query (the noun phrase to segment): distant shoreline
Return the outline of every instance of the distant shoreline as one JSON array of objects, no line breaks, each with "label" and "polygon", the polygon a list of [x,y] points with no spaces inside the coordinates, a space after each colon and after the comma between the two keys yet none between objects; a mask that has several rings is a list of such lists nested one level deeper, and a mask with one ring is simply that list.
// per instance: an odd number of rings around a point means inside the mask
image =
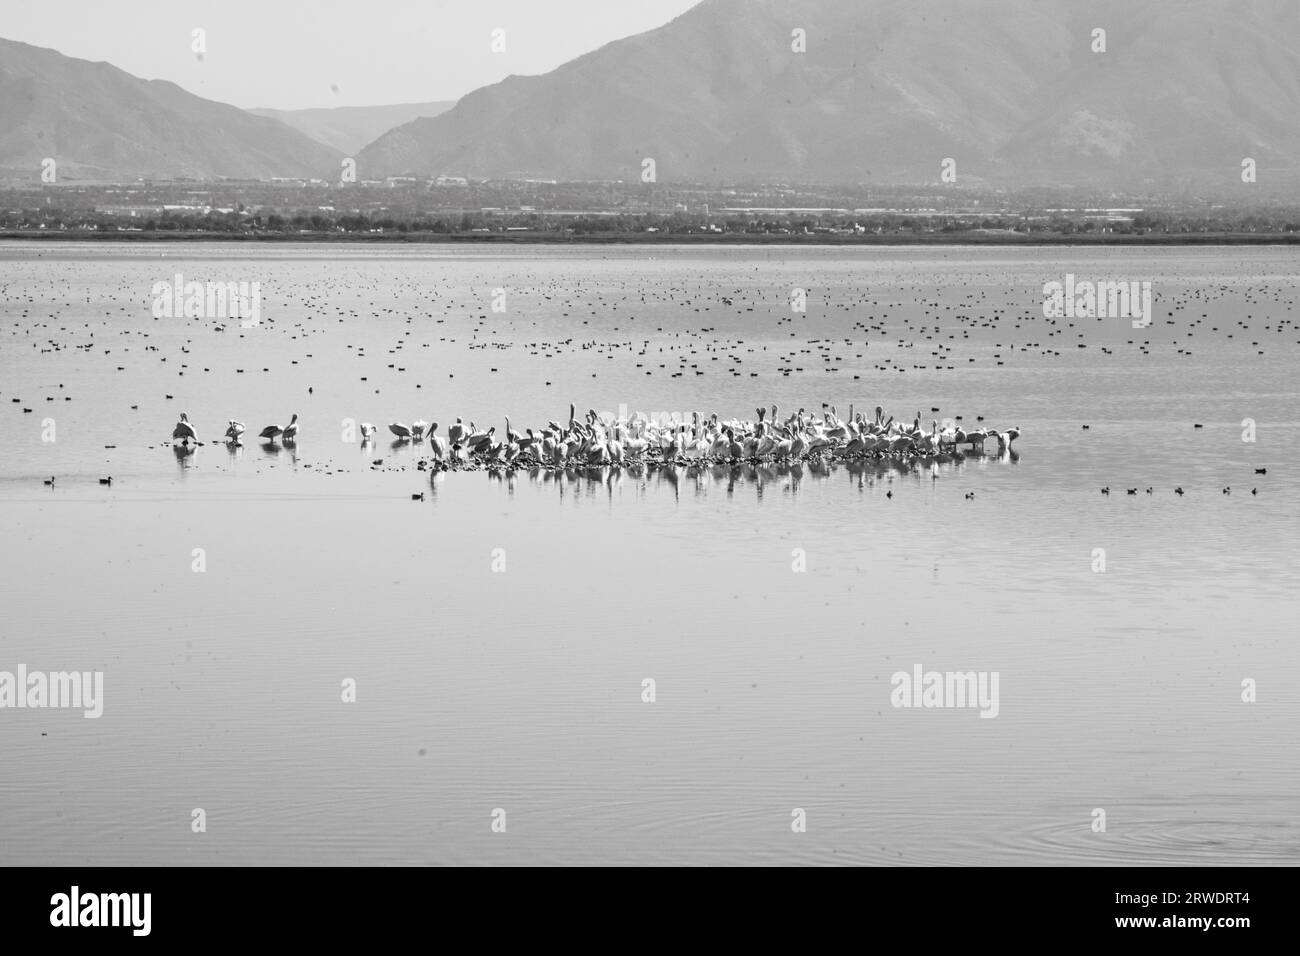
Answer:
[{"label": "distant shoreline", "polygon": [[1015,235],[971,232],[912,235],[897,234],[868,236],[735,234],[654,234],[638,233],[563,235],[546,232],[470,234],[415,233],[374,235],[311,233],[242,235],[211,233],[160,231],[123,234],[119,232],[11,230],[0,232],[0,241],[89,241],[111,243],[162,242],[249,242],[357,245],[387,244],[474,245],[574,245],[827,246],[1147,246],[1300,245],[1300,233],[1224,233],[1137,235],[1106,234],[1102,235],[1053,234]]}]

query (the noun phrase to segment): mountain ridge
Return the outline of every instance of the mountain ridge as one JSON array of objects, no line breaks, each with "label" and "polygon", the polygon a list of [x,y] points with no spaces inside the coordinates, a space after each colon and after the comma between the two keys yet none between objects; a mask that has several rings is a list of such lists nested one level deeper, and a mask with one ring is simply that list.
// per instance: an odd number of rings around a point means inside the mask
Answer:
[{"label": "mountain ridge", "polygon": [[254,115],[274,118],[320,143],[349,156],[354,156],[370,143],[388,131],[420,117],[434,117],[454,107],[456,101],[431,101],[433,102],[315,108],[288,110],[256,108],[245,111]]},{"label": "mountain ridge", "polygon": [[233,106],[202,98],[169,81],[140,79],[108,63],[68,57],[58,51],[0,38],[0,174],[21,179],[38,179],[45,159],[55,160],[58,179],[124,181],[140,178],[233,178],[314,177],[337,168],[342,154],[315,141],[275,119],[253,115]]},{"label": "mountain ridge", "polygon": [[[644,158],[654,158],[660,181],[922,183],[939,181],[941,160],[955,159],[958,181],[985,184],[1105,184],[1120,188],[1170,182],[1240,183],[1240,161],[1249,156],[1264,171],[1296,178],[1300,127],[1286,119],[1300,113],[1300,53],[1287,49],[1285,37],[1300,35],[1300,5],[1280,0],[1156,0],[1136,7],[1121,0],[1098,0],[1085,9],[1063,0],[740,0],[706,0],[662,27],[610,43],[540,76],[510,78],[467,94],[448,113],[396,127],[362,150],[357,161],[365,176],[454,174],[492,178],[619,179],[636,181]],[[806,29],[807,53],[791,51],[793,29]],[[1106,29],[1106,52],[1094,54],[1092,30]]]}]

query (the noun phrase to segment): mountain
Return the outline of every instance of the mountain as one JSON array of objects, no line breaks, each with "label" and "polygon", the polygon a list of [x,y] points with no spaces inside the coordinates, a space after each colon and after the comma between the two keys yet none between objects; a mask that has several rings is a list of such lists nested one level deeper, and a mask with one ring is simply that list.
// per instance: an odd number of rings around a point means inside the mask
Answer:
[{"label": "mountain", "polygon": [[[1016,185],[1172,186],[1191,182],[1239,188],[1242,158],[1255,158],[1261,180],[1300,182],[1300,5],[1291,0],[968,0],[706,0],[663,27],[607,45],[541,76],[513,77],[471,93],[439,117],[414,120],[381,136],[357,157],[367,176],[446,173],[497,178],[639,179],[644,157],[655,159],[659,181],[736,182],[937,183],[943,158],[954,158],[959,182]],[[807,52],[792,52],[792,30],[806,30]],[[1106,53],[1094,53],[1092,31],[1106,29]]]},{"label": "mountain", "polygon": [[255,116],[237,108],[198,97],[169,82],[142,80],[108,64],[67,57],[52,50],[0,38],[0,175],[37,180],[45,157],[56,159],[58,179],[132,180],[136,178],[219,177],[253,178],[326,176],[338,168],[342,154],[271,118]]},{"label": "mountain", "polygon": [[435,117],[455,106],[453,101],[362,107],[344,107],[294,110],[252,109],[247,112],[277,119],[307,136],[348,156],[356,156],[364,147],[389,130],[421,117]]}]

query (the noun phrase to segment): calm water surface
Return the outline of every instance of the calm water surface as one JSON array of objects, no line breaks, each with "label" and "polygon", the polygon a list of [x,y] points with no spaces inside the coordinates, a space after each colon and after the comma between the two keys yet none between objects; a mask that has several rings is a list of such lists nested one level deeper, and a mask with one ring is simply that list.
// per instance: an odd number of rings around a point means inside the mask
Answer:
[{"label": "calm water surface", "polygon": [[[1300,488],[1290,468],[1300,414],[1300,261],[1287,249],[473,249],[54,243],[0,246],[0,669],[104,671],[104,716],[89,721],[73,710],[0,710],[0,861],[49,864],[444,863],[1300,863],[1300,649],[1297,645]],[[1022,428],[1018,454],[925,467],[680,468],[674,471],[429,475],[411,447],[355,442],[347,422],[465,421],[521,429],[565,416],[591,408],[752,416],[754,406],[864,408]],[[1153,282],[1155,321],[1044,319],[1042,285],[1066,274]],[[178,273],[197,280],[261,282],[262,324],[152,316],[152,287]],[[999,673],[999,713],[891,707],[891,674],[924,669]],[[256,430],[301,414],[297,448],[207,445],[179,456],[168,438],[181,410],[212,440],[232,417]],[[793,288],[808,291],[807,314],[790,312]],[[191,810],[207,811],[207,833],[191,833]],[[807,833],[791,833],[792,809],[807,811]],[[1107,810],[1106,833],[1091,832],[1093,808]],[[1258,682],[1257,703],[1241,702],[1244,679]],[[491,832],[493,809],[506,810],[506,833]],[[343,680],[356,681],[356,703],[340,701]]]}]

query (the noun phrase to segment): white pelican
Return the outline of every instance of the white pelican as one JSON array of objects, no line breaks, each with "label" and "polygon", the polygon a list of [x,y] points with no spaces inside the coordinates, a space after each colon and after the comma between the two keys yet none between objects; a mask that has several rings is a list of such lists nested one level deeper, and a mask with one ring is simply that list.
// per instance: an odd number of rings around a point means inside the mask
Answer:
[{"label": "white pelican", "polygon": [[506,441],[509,443],[519,443],[523,441],[523,436],[511,429],[508,416],[505,418],[506,432]]},{"label": "white pelican", "polygon": [[360,423],[361,434],[363,443],[371,441],[376,433],[377,429],[375,425],[367,422]]},{"label": "white pelican", "polygon": [[955,426],[951,427],[945,427],[940,434],[939,441],[940,451],[945,446],[955,446],[958,442],[958,434],[959,430]]},{"label": "white pelican", "polygon": [[728,454],[731,459],[739,459],[743,457],[744,453],[744,446],[735,437],[734,432],[729,426],[725,431],[728,438]]},{"label": "white pelican", "polygon": [[237,444],[245,429],[244,423],[234,420],[229,420],[225,436],[228,441]]},{"label": "white pelican", "polygon": [[295,412],[291,418],[291,422],[282,429],[282,440],[289,441],[295,440],[299,429],[297,424],[298,420],[298,416]]},{"label": "white pelican", "polygon": [[438,423],[434,422],[428,429],[428,435],[432,450],[433,456],[440,461],[446,459],[447,447],[446,442],[436,434],[438,427]]},{"label": "white pelican", "polygon": [[415,441],[419,441],[423,439],[425,430],[427,427],[428,423],[422,419],[414,421],[411,427],[411,438]]},{"label": "white pelican", "polygon": [[259,437],[271,441],[275,439],[281,433],[282,429],[277,425],[268,425],[259,433]]},{"label": "white pelican", "polygon": [[181,413],[179,420],[174,429],[172,436],[174,440],[179,440],[183,443],[193,440],[197,443],[197,438],[195,430],[188,420],[186,413]]},{"label": "white pelican", "polygon": [[462,443],[467,434],[462,419],[458,417],[453,424],[449,426],[448,433],[448,441],[453,445]]},{"label": "white pelican", "polygon": [[401,439],[409,439],[411,436],[411,430],[405,424],[399,423],[390,423],[388,427],[391,433]]}]

